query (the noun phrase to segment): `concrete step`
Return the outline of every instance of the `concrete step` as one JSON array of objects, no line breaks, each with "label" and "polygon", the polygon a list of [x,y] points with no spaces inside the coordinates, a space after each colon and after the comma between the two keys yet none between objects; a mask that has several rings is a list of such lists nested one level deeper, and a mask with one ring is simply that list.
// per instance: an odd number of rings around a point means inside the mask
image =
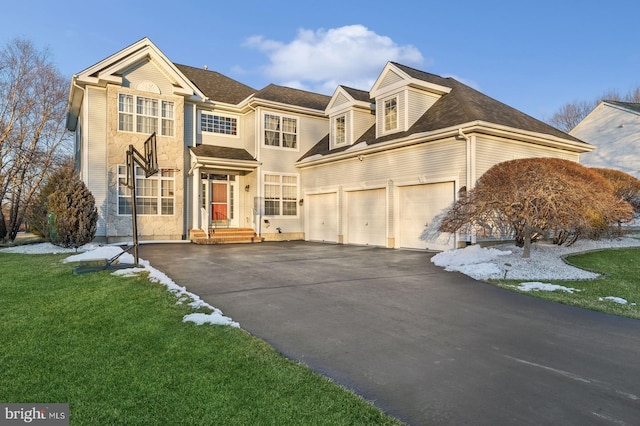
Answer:
[{"label": "concrete step", "polygon": [[213,229],[210,229],[208,236],[204,231],[195,229],[190,230],[190,240],[196,244],[227,244],[250,243],[258,243],[263,241],[263,239],[257,236],[253,229],[249,228],[217,228]]}]

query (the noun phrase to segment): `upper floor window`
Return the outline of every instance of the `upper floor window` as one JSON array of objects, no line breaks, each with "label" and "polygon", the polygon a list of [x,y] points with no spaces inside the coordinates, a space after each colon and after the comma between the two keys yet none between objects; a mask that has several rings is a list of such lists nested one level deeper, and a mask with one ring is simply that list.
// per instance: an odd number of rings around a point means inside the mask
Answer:
[{"label": "upper floor window", "polygon": [[384,101],[384,127],[385,131],[395,130],[398,126],[398,113],[397,98],[392,98]]},{"label": "upper floor window", "polygon": [[298,127],[298,122],[296,118],[286,117],[270,114],[264,114],[264,141],[265,145],[279,147],[297,149]]},{"label": "upper floor window", "polygon": [[206,113],[201,113],[200,118],[200,125],[201,131],[236,136],[237,134],[237,119],[232,117],[228,117]]},{"label": "upper floor window", "polygon": [[346,119],[345,115],[343,115],[335,118],[334,131],[334,145],[342,145],[346,143]]},{"label": "upper floor window", "polygon": [[156,99],[128,94],[119,94],[118,105],[118,129],[122,131],[135,132],[149,134],[155,132],[160,135],[167,136],[174,136],[174,103],[170,101]]},{"label": "upper floor window", "polygon": [[[145,178],[144,170],[136,165],[135,171],[136,177],[136,208],[137,214],[144,215],[173,215],[175,202],[175,172],[171,170],[162,170],[157,174],[148,178]],[[127,166],[123,165],[118,165],[118,215],[125,215],[131,214],[131,190],[125,185]]]}]

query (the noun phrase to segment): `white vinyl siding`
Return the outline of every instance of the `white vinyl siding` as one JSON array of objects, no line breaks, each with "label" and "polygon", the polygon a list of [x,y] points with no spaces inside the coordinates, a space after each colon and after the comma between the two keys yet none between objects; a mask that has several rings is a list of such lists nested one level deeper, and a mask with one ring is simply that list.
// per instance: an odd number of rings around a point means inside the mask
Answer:
[{"label": "white vinyl siding", "polygon": [[546,147],[539,145],[528,144],[511,140],[503,140],[495,138],[484,137],[477,139],[476,146],[476,174],[478,178],[494,165],[501,162],[506,161],[523,158],[540,157],[558,158],[578,162],[579,158],[579,153],[572,153],[554,148]]},{"label": "white vinyl siding", "polygon": [[[88,125],[84,125],[87,132],[86,138],[83,142],[87,158],[87,163],[82,166],[86,171],[86,183],[88,188],[91,192],[95,199],[96,206],[104,206],[107,201],[107,125],[105,118],[107,115],[107,96],[105,90],[88,87],[86,93],[86,99],[82,108],[87,108],[88,114]],[[106,236],[106,223],[104,214],[104,210],[99,208],[99,216],[97,225],[96,236]],[[90,148],[86,145],[91,143]]]},{"label": "white vinyl siding", "polygon": [[407,105],[407,116],[408,121],[407,125],[409,129],[419,118],[423,116],[426,111],[441,97],[435,94],[417,90],[409,89],[407,93],[408,100]]},{"label": "white vinyl siding", "polygon": [[430,176],[457,175],[463,183],[465,179],[466,157],[465,143],[451,139],[441,142],[429,143],[382,153],[365,155],[362,162],[355,158],[330,164],[304,169],[303,176],[304,183],[306,188],[318,188],[336,185],[347,185],[377,180],[384,177],[392,180],[415,176]]},{"label": "white vinyl siding", "polygon": [[388,71],[381,83],[380,84],[378,89],[381,89],[385,87],[390,86],[399,82],[403,80],[403,78],[399,75],[393,71]]}]

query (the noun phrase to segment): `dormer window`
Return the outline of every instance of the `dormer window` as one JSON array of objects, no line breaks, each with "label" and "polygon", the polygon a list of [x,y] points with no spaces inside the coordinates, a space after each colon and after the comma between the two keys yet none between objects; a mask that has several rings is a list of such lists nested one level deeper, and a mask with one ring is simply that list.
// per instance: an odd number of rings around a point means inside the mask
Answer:
[{"label": "dormer window", "polygon": [[389,131],[394,130],[398,128],[398,112],[397,99],[395,97],[384,101],[384,125],[385,131]]},{"label": "dormer window", "polygon": [[337,146],[346,144],[346,119],[345,115],[343,115],[335,118],[334,137],[334,144]]}]

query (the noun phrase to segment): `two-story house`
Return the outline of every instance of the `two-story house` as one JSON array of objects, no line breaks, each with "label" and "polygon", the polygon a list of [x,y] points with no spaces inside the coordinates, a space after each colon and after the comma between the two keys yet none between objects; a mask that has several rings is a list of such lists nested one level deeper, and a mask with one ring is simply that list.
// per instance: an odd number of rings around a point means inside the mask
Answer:
[{"label": "two-story house", "polygon": [[438,215],[466,188],[472,188],[477,178],[493,164],[518,157],[554,157],[577,161],[581,153],[591,151],[593,147],[450,78],[444,78],[395,63],[388,63],[369,92],[339,85],[332,97],[275,85],[256,90],[216,72],[172,63],[147,37],[73,76],[69,98],[67,128],[75,133],[76,162],[82,178],[95,196],[100,214],[97,239],[109,241],[131,240],[131,208],[128,190],[123,184],[126,148],[131,144],[138,148],[151,133],[156,132],[159,174],[146,179],[140,170],[137,204],[139,234],[142,239],[188,239],[196,230],[249,229],[264,240],[301,239],[351,244],[366,244],[392,248],[447,249],[472,236],[439,235],[435,229]]}]

